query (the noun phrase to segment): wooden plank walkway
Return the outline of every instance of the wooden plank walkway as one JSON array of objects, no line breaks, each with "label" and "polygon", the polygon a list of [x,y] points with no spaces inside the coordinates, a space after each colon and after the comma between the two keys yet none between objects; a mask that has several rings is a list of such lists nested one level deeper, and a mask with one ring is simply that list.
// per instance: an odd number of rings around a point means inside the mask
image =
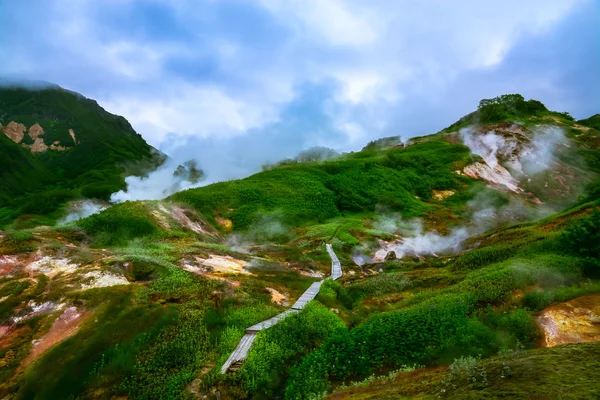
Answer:
[{"label": "wooden plank walkway", "polygon": [[246,329],[246,333],[256,333],[261,330],[270,328],[272,326],[278,323],[280,320],[293,313],[297,312],[299,311],[295,309],[291,309],[283,312],[269,319],[252,326]]},{"label": "wooden plank walkway", "polygon": [[[291,308],[278,315],[247,328],[245,333],[238,345],[224,364],[221,369],[221,373],[224,374],[230,371],[239,369],[246,358],[257,333],[262,330],[270,328],[284,318],[291,314],[298,312],[305,307],[307,303],[314,299],[319,292],[321,286],[324,281],[319,281],[312,284],[300,297]],[[326,247],[332,261],[331,276],[327,279],[339,279],[342,275],[342,271],[340,262],[333,250],[331,245],[327,243]]]},{"label": "wooden plank walkway", "polygon": [[223,365],[221,369],[221,373],[224,374],[229,370],[239,369],[243,361],[247,356],[250,348],[252,344],[256,337],[256,333],[246,333],[242,338],[238,345],[227,360]]},{"label": "wooden plank walkway", "polygon": [[301,310],[309,302],[314,299],[319,292],[321,286],[323,281],[315,282],[302,294],[302,295],[294,304],[292,307],[293,310]]},{"label": "wooden plank walkway", "polygon": [[337,256],[334,252],[331,244],[327,244],[326,247],[327,251],[329,255],[332,260],[332,267],[331,274],[330,278],[334,280],[335,280],[341,277],[342,273],[341,264]]}]

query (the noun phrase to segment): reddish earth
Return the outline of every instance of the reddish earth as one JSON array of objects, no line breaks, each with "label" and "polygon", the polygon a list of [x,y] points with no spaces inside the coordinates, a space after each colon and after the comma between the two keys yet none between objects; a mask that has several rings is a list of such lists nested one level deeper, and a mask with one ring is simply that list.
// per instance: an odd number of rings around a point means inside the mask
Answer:
[{"label": "reddish earth", "polygon": [[22,327],[15,329],[15,325],[11,325],[9,326],[4,326],[0,327],[3,333],[0,336],[0,349],[3,349],[9,347],[15,339],[19,337],[28,328]]},{"label": "reddish earth", "polygon": [[1,255],[0,258],[0,275],[4,275],[12,273],[15,267],[18,265],[19,261],[17,257],[16,256],[8,255]]},{"label": "reddish earth", "polygon": [[8,334],[13,326],[11,325],[7,326],[0,326],[0,339],[1,341],[3,337]]},{"label": "reddish earth", "polygon": [[591,342],[600,340],[600,294],[595,294],[577,298],[563,303],[554,304],[548,307],[541,312],[536,319],[543,333],[543,337],[541,345],[544,347],[553,347],[561,344]]},{"label": "reddish earth", "polygon": [[69,307],[57,318],[48,332],[38,340],[34,340],[31,352],[25,359],[22,364],[24,367],[37,358],[53,346],[61,342],[75,333],[78,329],[81,323],[89,314],[85,312],[80,312],[74,307]]}]

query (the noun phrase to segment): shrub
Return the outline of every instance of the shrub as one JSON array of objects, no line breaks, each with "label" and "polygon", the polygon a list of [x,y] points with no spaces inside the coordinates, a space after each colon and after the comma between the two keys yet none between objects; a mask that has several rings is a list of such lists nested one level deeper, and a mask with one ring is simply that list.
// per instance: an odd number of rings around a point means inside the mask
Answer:
[{"label": "shrub", "polygon": [[288,316],[273,327],[259,333],[240,371],[240,374],[246,393],[259,393],[264,396],[270,393],[270,383],[286,376],[287,369],[286,364],[338,333],[345,330],[345,326],[339,318],[325,307],[312,301],[299,313]]},{"label": "shrub", "polygon": [[3,239],[0,239],[0,254],[4,253],[8,254],[15,253],[22,253],[32,251],[36,249],[35,243],[37,240],[31,231],[18,231],[7,234]]},{"label": "shrub", "polygon": [[99,213],[77,221],[76,224],[85,230],[96,238],[96,242],[101,245],[110,245],[123,244],[129,240],[135,238],[159,234],[163,231],[154,223],[146,204],[141,202],[125,202],[106,209]]},{"label": "shrub", "polygon": [[[449,354],[459,353],[476,354],[488,354],[496,348],[494,335],[491,330],[468,316],[473,306],[473,299],[466,296],[445,295],[412,307],[408,309],[374,315],[348,333],[337,335],[324,344],[312,357],[308,357],[291,372],[290,386],[297,389],[286,391],[286,398],[307,398],[317,394],[329,385],[328,381],[341,381],[350,376],[354,378],[368,376],[375,368],[394,368],[410,364],[426,364],[444,359]],[[327,371],[322,367],[315,367],[311,364],[316,358],[327,365]],[[311,387],[316,391],[299,393],[294,390]]]},{"label": "shrub", "polygon": [[379,296],[391,293],[401,292],[402,291],[409,287],[409,279],[402,273],[382,273],[349,286],[346,289],[349,296],[354,299],[358,299],[373,296]]},{"label": "shrub", "polygon": [[564,233],[562,237],[565,248],[569,253],[582,257],[585,261],[584,272],[587,276],[596,278],[600,277],[600,211],[596,207],[589,216],[580,219],[576,222],[570,225]]}]

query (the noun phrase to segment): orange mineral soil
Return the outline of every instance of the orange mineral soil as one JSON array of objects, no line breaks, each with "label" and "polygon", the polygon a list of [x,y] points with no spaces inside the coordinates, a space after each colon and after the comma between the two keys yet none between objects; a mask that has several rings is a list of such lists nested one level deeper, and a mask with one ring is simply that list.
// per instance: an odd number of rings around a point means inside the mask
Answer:
[{"label": "orange mineral soil", "polygon": [[563,303],[559,303],[551,305],[542,311],[536,319],[542,331],[543,335],[541,346],[545,347],[553,347],[561,344],[591,342],[600,340],[600,294],[595,294],[577,298]]}]

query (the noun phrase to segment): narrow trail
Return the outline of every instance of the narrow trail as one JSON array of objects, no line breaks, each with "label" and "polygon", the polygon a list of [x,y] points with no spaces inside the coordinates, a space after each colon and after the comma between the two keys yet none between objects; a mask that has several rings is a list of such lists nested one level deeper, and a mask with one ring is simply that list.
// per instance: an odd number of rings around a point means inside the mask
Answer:
[{"label": "narrow trail", "polygon": [[[259,331],[270,328],[289,315],[298,312],[304,308],[306,304],[316,297],[324,280],[318,282],[314,282],[300,297],[291,308],[271,318],[254,325],[246,329],[245,334],[240,341],[238,345],[224,364],[221,369],[222,374],[239,369],[246,358],[256,336]],[[331,279],[336,280],[342,276],[341,264],[333,250],[331,244],[326,244],[327,251],[332,261],[331,276],[325,279]]]}]

